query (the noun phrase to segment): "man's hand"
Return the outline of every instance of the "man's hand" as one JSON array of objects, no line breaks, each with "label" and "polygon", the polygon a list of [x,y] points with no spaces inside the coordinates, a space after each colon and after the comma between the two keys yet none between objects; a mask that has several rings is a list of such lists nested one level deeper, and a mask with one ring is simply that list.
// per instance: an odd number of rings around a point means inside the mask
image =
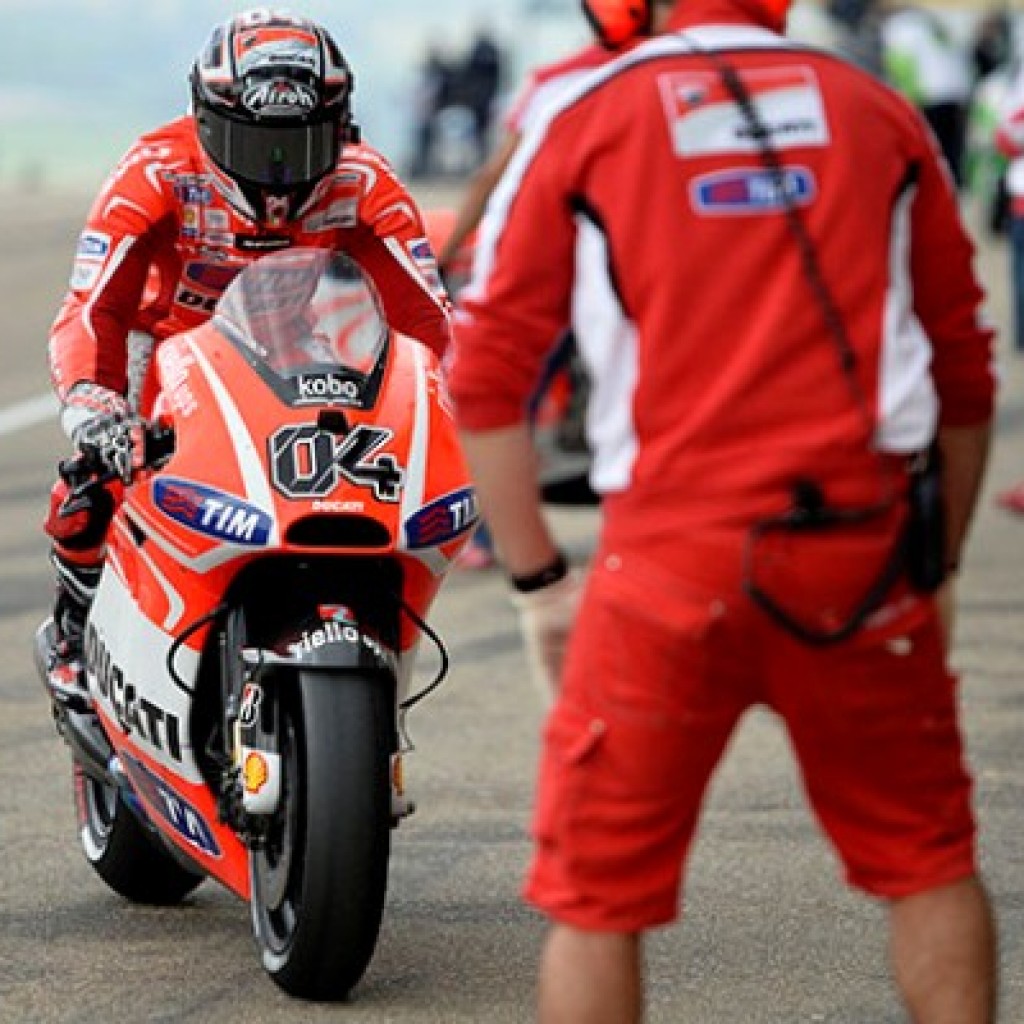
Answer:
[{"label": "man's hand", "polygon": [[560,580],[536,591],[514,594],[513,599],[520,612],[520,622],[532,678],[547,704],[551,703],[558,691],[562,668],[569,637],[583,590],[584,576],[579,570],[572,569]]},{"label": "man's hand", "polygon": [[144,464],[144,435],[142,422],[132,411],[124,397],[108,388],[85,380],[76,384],[68,393],[61,416],[62,427],[80,451],[97,465],[115,474],[126,483],[130,483],[135,471]]}]

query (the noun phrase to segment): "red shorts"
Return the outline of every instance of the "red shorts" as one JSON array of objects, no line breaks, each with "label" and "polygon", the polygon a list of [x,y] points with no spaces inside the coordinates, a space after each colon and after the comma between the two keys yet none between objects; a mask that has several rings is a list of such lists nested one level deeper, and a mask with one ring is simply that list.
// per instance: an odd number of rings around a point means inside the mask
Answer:
[{"label": "red shorts", "polygon": [[[947,671],[933,602],[897,586],[868,624],[848,640],[828,647],[808,646],[783,630],[745,596],[740,582],[741,542],[719,548],[695,545],[671,552],[672,569],[623,552],[598,554],[568,654],[562,693],[546,725],[534,829],[535,855],[526,885],[526,899],[558,921],[591,930],[633,933],[676,918],[683,870],[707,784],[742,713],[758,703],[773,708],[785,723],[815,814],[843,860],[849,883],[881,897],[899,898],[972,875],[976,869],[970,779],[965,767],[957,717],[956,681]],[[829,611],[831,591],[849,590],[845,579],[871,565],[857,546],[834,545],[830,556],[820,562],[807,605]]]}]

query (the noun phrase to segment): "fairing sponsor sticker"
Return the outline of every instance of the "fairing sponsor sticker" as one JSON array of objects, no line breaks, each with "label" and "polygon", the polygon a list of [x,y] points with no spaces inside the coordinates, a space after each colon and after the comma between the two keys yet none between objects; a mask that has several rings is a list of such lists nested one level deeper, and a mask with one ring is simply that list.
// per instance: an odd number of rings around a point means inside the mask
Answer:
[{"label": "fairing sponsor sticker", "polygon": [[154,482],[154,501],[165,515],[195,531],[230,543],[247,546],[262,546],[268,543],[272,527],[272,520],[264,511],[234,496],[189,481],[170,478],[161,478]]},{"label": "fairing sponsor sticker", "polygon": [[406,548],[413,549],[440,546],[472,527],[480,517],[474,488],[464,488],[441,497],[420,509],[405,521]]},{"label": "fairing sponsor sticker", "polygon": [[198,810],[154,773],[142,761],[123,753],[122,761],[135,787],[146,802],[157,810],[172,829],[190,845],[210,857],[220,858],[222,853],[211,828]]}]

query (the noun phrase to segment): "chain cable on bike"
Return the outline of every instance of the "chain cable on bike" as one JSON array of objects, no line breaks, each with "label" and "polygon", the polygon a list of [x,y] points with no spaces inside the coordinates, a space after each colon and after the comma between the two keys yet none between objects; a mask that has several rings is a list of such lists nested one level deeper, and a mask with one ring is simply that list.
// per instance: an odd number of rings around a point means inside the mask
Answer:
[{"label": "chain cable on bike", "polygon": [[220,603],[188,626],[173,640],[166,657],[166,668],[173,683],[190,698],[194,698],[195,694],[194,688],[189,686],[180,676],[174,664],[174,660],[180,650],[194,634],[229,609],[225,603]]},{"label": "chain cable on bike", "polygon": [[435,678],[430,683],[417,693],[400,703],[399,710],[405,712],[435,691],[441,684],[447,676],[450,665],[450,659],[446,648],[440,637],[420,615],[399,595],[394,595],[399,607],[409,618],[434,644],[439,654],[441,663]]}]

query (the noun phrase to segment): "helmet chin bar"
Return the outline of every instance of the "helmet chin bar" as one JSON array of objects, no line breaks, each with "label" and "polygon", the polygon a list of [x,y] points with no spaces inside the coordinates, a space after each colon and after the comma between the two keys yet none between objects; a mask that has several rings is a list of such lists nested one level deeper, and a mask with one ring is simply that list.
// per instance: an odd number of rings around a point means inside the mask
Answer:
[{"label": "helmet chin bar", "polygon": [[[254,224],[274,228],[280,228],[301,214],[311,201],[325,189],[333,173],[333,169],[317,180],[276,192],[272,187],[236,180],[222,168],[204,151],[203,158],[214,186],[236,211]],[[267,207],[267,195],[275,195],[285,202],[284,215],[272,216]]]}]

